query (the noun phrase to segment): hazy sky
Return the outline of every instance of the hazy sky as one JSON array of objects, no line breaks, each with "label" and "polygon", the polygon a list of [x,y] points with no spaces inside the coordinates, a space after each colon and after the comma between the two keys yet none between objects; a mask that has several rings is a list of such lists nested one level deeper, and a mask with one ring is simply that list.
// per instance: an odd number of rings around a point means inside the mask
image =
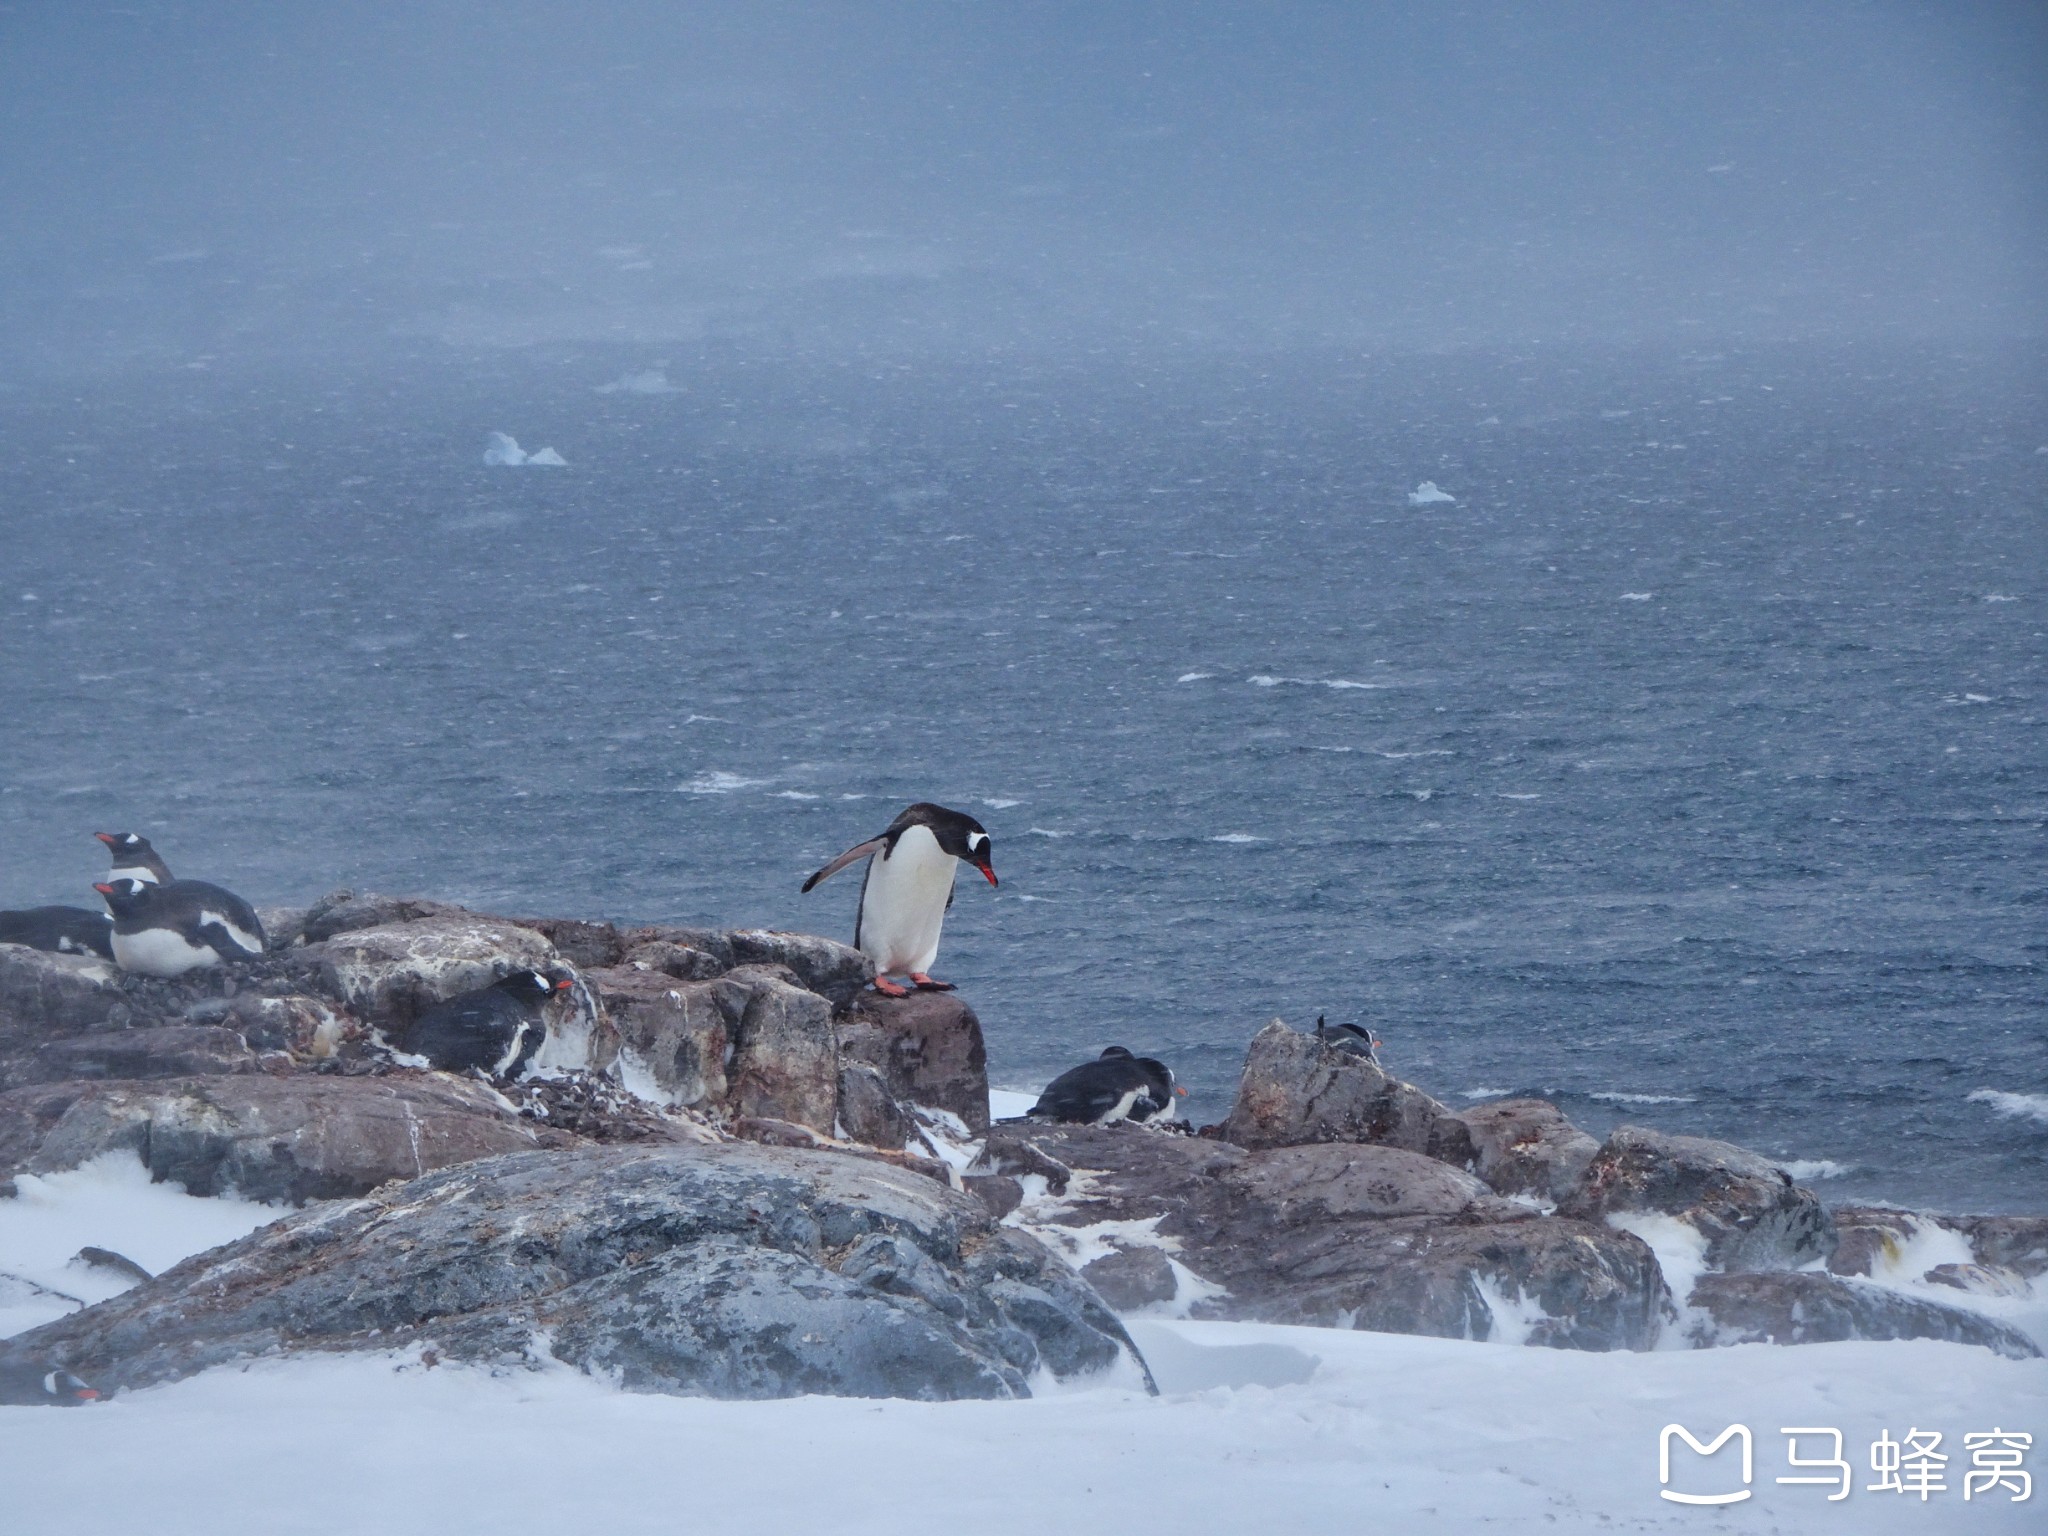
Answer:
[{"label": "hazy sky", "polygon": [[521,0],[313,3],[0,3],[0,365],[33,369],[356,351],[390,342],[497,346],[608,339],[657,346],[716,336],[768,351],[1181,345],[1431,347],[1540,341],[2040,334],[2048,274],[2048,6],[2022,3],[1430,4],[598,4]]}]

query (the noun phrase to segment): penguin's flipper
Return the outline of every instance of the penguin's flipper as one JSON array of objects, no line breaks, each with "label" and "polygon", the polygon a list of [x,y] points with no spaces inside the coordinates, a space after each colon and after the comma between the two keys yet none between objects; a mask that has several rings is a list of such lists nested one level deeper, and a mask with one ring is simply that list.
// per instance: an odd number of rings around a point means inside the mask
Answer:
[{"label": "penguin's flipper", "polygon": [[813,874],[804,882],[800,892],[807,893],[820,883],[851,863],[880,851],[887,845],[887,838],[886,834],[855,845]]}]

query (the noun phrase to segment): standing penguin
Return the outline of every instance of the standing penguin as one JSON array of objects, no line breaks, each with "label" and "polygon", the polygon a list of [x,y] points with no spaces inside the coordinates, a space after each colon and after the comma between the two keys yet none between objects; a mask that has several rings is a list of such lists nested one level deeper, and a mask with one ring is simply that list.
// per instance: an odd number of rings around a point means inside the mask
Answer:
[{"label": "standing penguin", "polygon": [[176,877],[146,839],[132,832],[111,833],[98,832],[93,835],[107,847],[112,863],[107,880],[135,879],[145,883],[168,884]]},{"label": "standing penguin", "polygon": [[127,877],[95,885],[113,914],[112,950],[115,961],[124,970],[157,977],[175,977],[191,970],[219,965],[223,959],[250,959],[264,954],[266,936],[252,908],[241,898],[215,884],[180,879],[157,885]]},{"label": "standing penguin", "polygon": [[923,801],[907,808],[879,835],[854,846],[809,877],[801,888],[806,893],[842,868],[863,857],[870,857],[863,884],[853,943],[876,965],[875,988],[887,996],[906,996],[910,989],[889,980],[892,975],[906,975],[919,990],[951,990],[951,984],[936,981],[927,973],[936,960],[944,917],[952,902],[955,872],[963,859],[981,871],[992,886],[998,883],[991,861],[989,834],[974,817]]}]

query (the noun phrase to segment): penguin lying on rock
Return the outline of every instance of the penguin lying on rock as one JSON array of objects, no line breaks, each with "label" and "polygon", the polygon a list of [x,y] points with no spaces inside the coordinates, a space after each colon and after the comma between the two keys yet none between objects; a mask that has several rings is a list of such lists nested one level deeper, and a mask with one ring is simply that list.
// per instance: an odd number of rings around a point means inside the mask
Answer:
[{"label": "penguin lying on rock", "polygon": [[224,960],[242,960],[262,956],[266,942],[261,924],[249,904],[224,888],[202,881],[174,880],[155,885],[132,877],[95,884],[113,914],[112,957],[123,970],[156,977],[175,977],[191,970],[219,965]]},{"label": "penguin lying on rock", "polygon": [[0,1405],[25,1406],[77,1406],[100,1399],[102,1394],[67,1369],[43,1371],[37,1364],[0,1366]]},{"label": "penguin lying on rock", "polygon": [[130,878],[153,884],[169,884],[176,878],[146,838],[132,832],[98,832],[93,835],[107,847],[112,863],[107,879],[111,882]]},{"label": "penguin lying on rock", "polygon": [[919,990],[952,990],[951,984],[936,981],[928,974],[937,957],[943,919],[952,902],[955,872],[962,860],[975,866],[992,886],[999,884],[992,866],[988,833],[974,817],[930,803],[908,806],[881,834],[849,849],[809,877],[801,888],[806,893],[850,863],[868,857],[853,942],[876,966],[875,988],[887,996],[906,996],[911,990],[888,979],[903,974]]},{"label": "penguin lying on rock", "polygon": [[544,1043],[547,1031],[541,1005],[574,985],[574,976],[564,970],[521,969],[487,986],[434,1005],[420,1016],[393,1041],[399,1050],[425,1058],[436,1069],[451,1072],[480,1071],[499,1082],[515,1077]]},{"label": "penguin lying on rock", "polygon": [[1175,1084],[1173,1072],[1157,1059],[1136,1057],[1127,1048],[1111,1046],[1097,1060],[1062,1073],[1042,1093],[1027,1115],[1029,1119],[1093,1125],[1110,1125],[1126,1119],[1134,1123],[1173,1119],[1173,1099],[1187,1092]]},{"label": "penguin lying on rock", "polygon": [[112,921],[107,913],[84,908],[58,905],[0,912],[0,941],[56,953],[93,954],[112,959]]},{"label": "penguin lying on rock", "polygon": [[1378,1065],[1377,1050],[1384,1042],[1364,1027],[1353,1024],[1327,1025],[1324,1016],[1318,1015],[1314,1036],[1328,1048],[1348,1051]]}]

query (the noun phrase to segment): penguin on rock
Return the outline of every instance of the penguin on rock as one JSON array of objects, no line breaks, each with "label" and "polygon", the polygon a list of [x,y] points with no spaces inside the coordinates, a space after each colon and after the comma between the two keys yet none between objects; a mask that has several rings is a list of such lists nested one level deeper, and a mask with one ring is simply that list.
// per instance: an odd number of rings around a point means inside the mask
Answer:
[{"label": "penguin on rock", "polygon": [[247,960],[263,955],[266,942],[261,923],[247,901],[220,887],[203,881],[175,880],[155,885],[130,876],[94,885],[114,916],[111,945],[115,962],[125,971],[163,978],[175,977],[192,970],[220,965],[223,960]]},{"label": "penguin on rock", "polygon": [[917,990],[951,990],[951,984],[933,980],[929,972],[937,957],[943,920],[953,900],[955,872],[963,860],[980,871],[992,887],[999,884],[991,862],[989,834],[976,819],[964,813],[922,801],[907,808],[879,835],[853,846],[809,877],[801,889],[806,892],[856,860],[868,858],[853,943],[876,964],[875,988],[887,996],[907,996],[910,990],[889,978],[905,975]]},{"label": "penguin on rock", "polygon": [[488,986],[449,999],[423,1012],[395,1041],[400,1050],[425,1058],[436,1069],[450,1072],[481,1071],[497,1082],[516,1076],[545,1042],[547,1030],[541,1005],[574,986],[574,976],[565,970],[541,971],[529,968],[515,971]]},{"label": "penguin on rock", "polygon": [[111,945],[112,921],[107,913],[79,907],[56,905],[11,911],[0,911],[0,943],[17,944],[40,950],[77,955],[92,954],[109,959],[114,958]]},{"label": "penguin on rock", "polygon": [[1172,1071],[1157,1059],[1136,1057],[1125,1047],[1111,1046],[1095,1061],[1071,1069],[1053,1080],[1026,1115],[1028,1119],[1091,1125],[1111,1125],[1127,1119],[1133,1123],[1173,1119],[1174,1098],[1187,1092],[1176,1085]]},{"label": "penguin on rock", "polygon": [[135,879],[145,883],[168,884],[176,877],[146,839],[132,832],[98,832],[93,835],[107,847],[113,865],[106,878],[111,882],[126,879]]}]

